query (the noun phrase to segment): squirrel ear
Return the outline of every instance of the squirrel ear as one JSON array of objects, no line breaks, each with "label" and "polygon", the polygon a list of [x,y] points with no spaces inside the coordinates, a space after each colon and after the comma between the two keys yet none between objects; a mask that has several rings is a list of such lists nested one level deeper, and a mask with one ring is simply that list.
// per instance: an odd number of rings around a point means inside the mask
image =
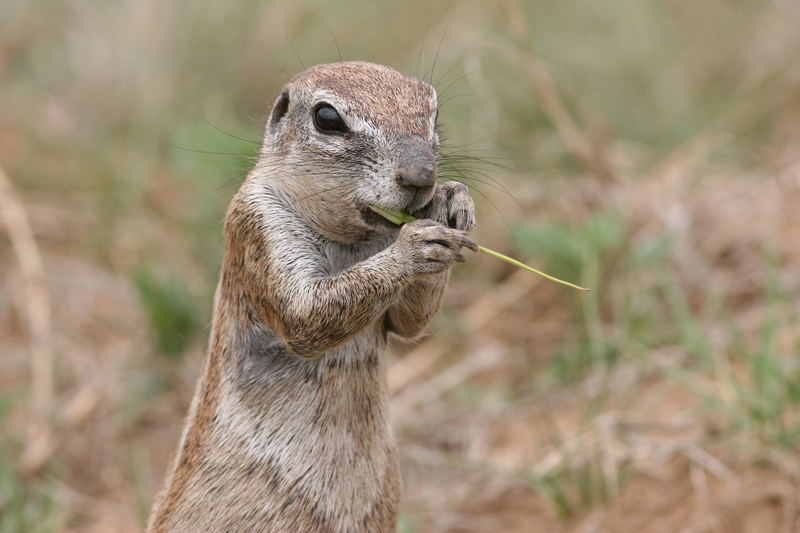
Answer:
[{"label": "squirrel ear", "polygon": [[278,123],[285,115],[288,109],[289,103],[289,95],[288,90],[284,90],[274,105],[269,120],[269,124],[270,130],[274,130]]}]

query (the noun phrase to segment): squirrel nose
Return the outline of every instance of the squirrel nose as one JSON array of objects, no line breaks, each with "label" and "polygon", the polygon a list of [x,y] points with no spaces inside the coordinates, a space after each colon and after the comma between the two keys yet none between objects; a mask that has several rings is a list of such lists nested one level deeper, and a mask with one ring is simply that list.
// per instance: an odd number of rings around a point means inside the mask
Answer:
[{"label": "squirrel nose", "polygon": [[410,188],[426,188],[434,186],[437,176],[437,170],[435,162],[435,155],[428,142],[420,136],[409,136],[401,139],[398,149],[401,160],[395,178],[399,185]]},{"label": "squirrel nose", "polygon": [[395,178],[398,184],[403,187],[416,188],[421,188],[432,187],[435,182],[437,173],[434,163],[427,163],[422,165],[412,166],[400,169]]}]

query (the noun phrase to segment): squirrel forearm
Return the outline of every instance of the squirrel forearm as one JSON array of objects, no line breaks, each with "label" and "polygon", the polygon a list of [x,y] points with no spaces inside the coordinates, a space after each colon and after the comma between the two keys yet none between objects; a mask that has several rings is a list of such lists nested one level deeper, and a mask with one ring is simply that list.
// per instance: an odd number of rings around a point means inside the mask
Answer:
[{"label": "squirrel forearm", "polygon": [[291,351],[301,356],[310,357],[318,356],[346,341],[383,314],[413,278],[402,259],[390,248],[347,269],[339,274],[308,280],[299,280],[295,283],[283,284],[288,289],[277,295],[278,305],[275,328]]},{"label": "squirrel forearm", "polygon": [[430,320],[440,308],[443,300],[444,293],[449,277],[449,270],[444,272],[417,279],[403,290],[398,299],[387,311],[386,320],[388,329],[401,336],[412,339],[420,335]]}]

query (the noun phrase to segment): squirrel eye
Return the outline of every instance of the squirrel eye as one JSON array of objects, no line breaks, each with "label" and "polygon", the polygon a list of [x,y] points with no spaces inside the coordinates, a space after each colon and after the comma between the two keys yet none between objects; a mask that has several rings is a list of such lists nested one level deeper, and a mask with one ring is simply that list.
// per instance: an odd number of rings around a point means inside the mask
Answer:
[{"label": "squirrel eye", "polygon": [[321,104],[315,108],[313,115],[314,125],[319,132],[326,134],[342,134],[349,131],[344,121],[336,110],[331,106],[327,104]]}]

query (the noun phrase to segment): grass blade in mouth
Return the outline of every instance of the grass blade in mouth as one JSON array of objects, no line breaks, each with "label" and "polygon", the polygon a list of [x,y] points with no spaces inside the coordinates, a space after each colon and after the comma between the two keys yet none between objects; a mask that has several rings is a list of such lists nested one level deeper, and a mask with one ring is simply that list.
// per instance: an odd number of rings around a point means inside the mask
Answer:
[{"label": "grass blade in mouth", "polygon": [[406,223],[412,222],[417,219],[404,211],[397,211],[373,205],[367,205],[371,210],[384,218],[397,225],[402,225]]},{"label": "grass blade in mouth", "polygon": [[[543,277],[554,282],[576,289],[583,291],[588,291],[591,289],[582,287],[547,274],[510,257],[479,245],[480,252],[505,261],[513,265]],[[371,210],[384,218],[397,225],[402,225],[406,223],[412,222],[417,219],[403,210],[393,210],[373,205],[367,205]]]}]

